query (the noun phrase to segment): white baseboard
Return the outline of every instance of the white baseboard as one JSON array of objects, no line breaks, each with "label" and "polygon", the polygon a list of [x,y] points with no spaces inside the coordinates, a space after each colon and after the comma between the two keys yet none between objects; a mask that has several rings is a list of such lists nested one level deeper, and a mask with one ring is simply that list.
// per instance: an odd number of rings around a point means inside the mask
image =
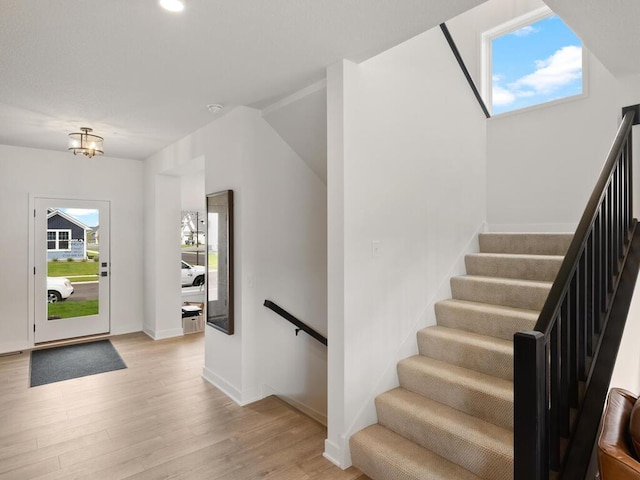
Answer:
[{"label": "white baseboard", "polygon": [[184,335],[183,328],[177,328],[173,329],[159,330],[157,331],[144,326],[142,331],[154,340],[160,340],[170,338],[178,337]]},{"label": "white baseboard", "polygon": [[245,406],[260,400],[264,398],[256,392],[242,392],[230,383],[209,369],[204,366],[202,376],[203,378],[225,394],[228,397],[240,406]]},{"label": "white baseboard", "polygon": [[140,332],[142,326],[138,323],[135,324],[131,323],[132,324],[121,325],[116,328],[112,328],[109,335],[122,335],[132,333]]},{"label": "white baseboard", "polygon": [[322,456],[335,465],[344,470],[352,466],[349,446],[343,435],[340,438],[342,445],[339,445],[325,438],[325,450]]},{"label": "white baseboard", "polygon": [[0,355],[17,353],[26,350],[31,350],[34,346],[24,342],[8,342],[6,343],[0,343]]},{"label": "white baseboard", "polygon": [[298,410],[322,424],[322,425],[327,426],[327,417],[325,413],[322,413],[278,391],[272,387],[265,384],[262,388],[262,398],[272,395],[276,396],[292,406]]},{"label": "white baseboard", "polygon": [[241,406],[245,406],[253,403],[263,399],[264,398],[259,392],[253,391],[246,391],[248,392],[243,392],[241,396],[242,400],[239,404]]},{"label": "white baseboard", "polygon": [[242,395],[240,391],[235,387],[212,371],[205,367],[203,369],[202,377],[221,391],[232,400],[239,405],[242,405]]},{"label": "white baseboard", "polygon": [[155,339],[155,330],[152,329],[145,325],[143,325],[142,332],[144,333],[152,339]]}]

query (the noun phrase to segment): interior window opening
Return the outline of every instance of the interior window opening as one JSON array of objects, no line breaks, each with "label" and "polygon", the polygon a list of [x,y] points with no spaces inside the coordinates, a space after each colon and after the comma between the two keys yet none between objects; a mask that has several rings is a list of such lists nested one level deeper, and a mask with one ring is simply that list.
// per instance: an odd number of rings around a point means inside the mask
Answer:
[{"label": "interior window opening", "polygon": [[501,114],[580,95],[584,92],[583,69],[583,53],[582,42],[576,34],[557,16],[548,7],[544,7],[493,29],[483,34],[483,96],[493,115]]}]

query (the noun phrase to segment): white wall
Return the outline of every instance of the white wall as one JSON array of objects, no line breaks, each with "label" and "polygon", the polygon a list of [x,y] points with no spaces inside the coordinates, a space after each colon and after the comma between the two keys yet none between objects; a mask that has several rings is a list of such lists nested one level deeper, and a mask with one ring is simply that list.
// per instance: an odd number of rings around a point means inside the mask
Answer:
[{"label": "white wall", "polygon": [[293,94],[262,111],[263,117],[320,178],[326,184],[327,135],[326,98],[326,81],[321,81]]},{"label": "white wall", "polygon": [[[621,107],[640,103],[640,76],[615,78],[592,53],[588,53],[584,71],[587,79],[587,93],[584,97],[553,105],[496,117],[489,120],[487,125],[488,191],[487,215],[490,228],[495,231],[532,230],[573,231],[578,221],[608,153],[620,120]],[[522,0],[509,5],[510,0],[491,0],[449,22],[449,26],[475,78],[479,81],[480,57],[480,37],[482,32],[508,20],[504,15],[517,16],[537,7],[538,0]],[[640,353],[636,346],[640,325],[640,287],[637,287],[632,303],[611,384],[629,389],[637,393],[640,389]],[[640,213],[640,189],[635,188],[634,215]],[[640,168],[634,168],[634,185],[640,185]],[[634,156],[636,166],[640,157],[636,140]],[[637,138],[640,127],[634,127],[634,134]]]},{"label": "white wall", "polygon": [[[205,158],[205,188],[207,193],[230,189],[234,190],[235,240],[235,335],[229,336],[210,327],[206,328],[205,376],[239,403],[245,404],[276,392],[323,422],[326,415],[326,348],[302,333],[296,337],[292,326],[262,305],[265,299],[272,300],[320,332],[326,335],[326,187],[289,146],[277,135],[256,110],[240,106],[212,123],[148,159],[149,168],[164,172],[201,155]],[[155,295],[163,295],[161,286]]]},{"label": "white wall", "polygon": [[205,200],[206,196],[205,189],[204,159],[202,161],[202,169],[194,171],[190,170],[184,173],[180,176],[181,180],[181,209],[184,211],[198,211],[200,215],[199,220],[204,219],[206,209]]},{"label": "white wall", "polygon": [[479,91],[481,91],[481,60],[479,54],[481,50],[481,37],[482,33],[546,5],[542,0],[489,0],[474,8],[446,22],[447,26],[474,81]]},{"label": "white wall", "polygon": [[[329,308],[330,312],[329,429],[324,455],[345,468],[350,462],[347,443],[350,435],[367,424],[375,422],[374,396],[396,384],[395,365],[400,358],[417,350],[415,334],[418,328],[434,322],[433,302],[448,294],[448,279],[485,220],[486,189],[485,182],[485,118],[440,30],[435,28],[357,66],[346,62],[328,69],[329,156],[328,160],[330,273]],[[333,288],[333,284],[344,285],[343,293]],[[374,241],[380,252],[374,255]]]},{"label": "white wall", "polygon": [[345,296],[345,163],[350,150],[350,135],[347,127],[351,125],[356,114],[354,93],[358,88],[358,66],[351,62],[344,61],[327,68],[327,209],[328,299],[328,332],[330,341],[328,346],[328,437],[325,442],[325,457],[341,467],[346,467],[349,463],[346,434],[348,421],[345,415]]},{"label": "white wall", "polygon": [[[487,122],[487,188],[488,192],[487,215],[490,229],[495,231],[532,230],[574,231],[611,145],[620,120],[622,107],[640,103],[640,76],[615,78],[592,53],[588,52],[584,72],[587,80],[586,96],[556,104],[494,117]],[[449,27],[476,81],[480,81],[480,39],[483,32],[539,6],[539,0],[492,0],[448,22]],[[611,385],[618,386],[640,393],[640,352],[637,347],[637,339],[640,332],[640,284],[637,284]],[[640,129],[636,126],[633,131],[636,138],[634,156],[636,166],[640,157],[637,139]],[[640,211],[640,189],[636,188],[634,205],[635,217]],[[634,185],[640,185],[640,168],[634,168]]]},{"label": "white wall", "polygon": [[587,70],[589,91],[586,97],[536,109],[492,118],[487,125],[488,187],[488,222],[492,230],[531,230],[574,231],[605,160],[618,126],[621,106],[615,94],[616,88],[615,78],[590,54]]},{"label": "white wall", "polygon": [[[577,223],[601,168],[616,131],[622,105],[618,92],[620,88],[617,81],[591,53],[587,52],[584,73],[586,80],[586,95],[560,103],[492,117],[487,124],[487,189],[488,193],[487,218],[490,229],[496,231],[534,230],[573,231]],[[544,5],[540,0],[491,0],[447,22],[450,30],[477,84],[480,89],[481,35],[486,31]]]},{"label": "white wall", "polygon": [[155,340],[182,335],[180,274],[181,246],[180,228],[181,216],[181,177],[165,174],[165,169],[158,168],[157,164],[147,161],[145,165],[145,249],[144,253],[145,265],[145,280],[144,285],[145,303],[144,332]]},{"label": "white wall", "polygon": [[67,153],[0,145],[0,220],[9,227],[0,232],[0,246],[2,270],[0,279],[0,353],[33,347],[33,318],[29,318],[29,304],[34,301],[28,295],[29,278],[29,222],[33,218],[29,211],[29,195],[51,195],[111,201],[111,334],[119,334],[141,330],[143,314],[143,198],[142,193],[143,165],[140,161],[103,157],[85,158]]}]

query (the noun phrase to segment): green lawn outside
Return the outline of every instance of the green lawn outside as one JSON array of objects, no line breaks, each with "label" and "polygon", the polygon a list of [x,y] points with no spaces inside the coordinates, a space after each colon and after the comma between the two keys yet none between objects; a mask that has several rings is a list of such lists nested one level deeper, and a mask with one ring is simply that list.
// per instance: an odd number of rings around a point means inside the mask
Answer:
[{"label": "green lawn outside", "polygon": [[68,276],[69,280],[73,283],[91,282],[93,281],[94,282],[99,280],[99,276],[97,275],[88,275],[84,276]]},{"label": "green lawn outside", "polygon": [[211,269],[217,270],[218,266],[218,253],[216,252],[210,252],[208,255],[208,267]]},{"label": "green lawn outside", "polygon": [[99,301],[97,300],[75,301],[68,301],[52,303],[48,304],[48,318],[54,317],[59,318],[68,318],[98,314],[99,308]]},{"label": "green lawn outside", "polygon": [[[69,278],[73,282],[77,282],[94,281],[98,279],[99,262],[76,262],[59,261],[55,262],[48,262],[48,271],[47,275],[53,277],[82,277],[80,278]],[[218,265],[218,252],[209,252],[208,256],[209,268],[217,269]]]},{"label": "green lawn outside", "polygon": [[57,277],[61,276],[64,277],[70,276],[93,275],[97,276],[98,272],[99,262],[74,262],[60,261],[54,262],[48,262],[48,276]]}]

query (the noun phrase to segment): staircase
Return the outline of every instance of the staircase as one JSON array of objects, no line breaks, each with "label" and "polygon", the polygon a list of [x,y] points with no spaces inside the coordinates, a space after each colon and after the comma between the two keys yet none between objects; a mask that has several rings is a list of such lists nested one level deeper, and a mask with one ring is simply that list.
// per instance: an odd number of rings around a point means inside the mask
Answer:
[{"label": "staircase", "polygon": [[520,330],[532,330],[572,237],[568,234],[496,234],[479,235],[480,253],[465,257],[467,275],[450,279],[453,298],[435,304],[437,325],[419,331],[417,337],[419,354],[399,362],[397,368],[400,386],[376,397],[378,423],[354,434],[350,441],[353,464],[374,480],[504,480],[513,479],[513,334]]}]

